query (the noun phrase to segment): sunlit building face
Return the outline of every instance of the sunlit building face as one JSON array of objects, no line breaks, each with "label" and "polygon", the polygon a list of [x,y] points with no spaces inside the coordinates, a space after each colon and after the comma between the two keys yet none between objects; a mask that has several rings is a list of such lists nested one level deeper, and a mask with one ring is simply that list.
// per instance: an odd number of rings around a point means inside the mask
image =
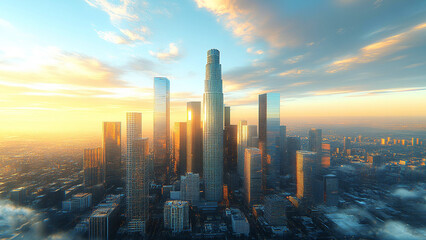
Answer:
[{"label": "sunlit building face", "polygon": [[170,82],[167,78],[161,77],[155,77],[154,80],[154,135],[153,139],[154,141],[154,164],[156,168],[165,170],[169,166],[170,144]]},{"label": "sunlit building face", "polygon": [[105,180],[105,167],[102,148],[95,148],[93,149],[84,149],[83,163],[84,175],[84,187],[89,188],[99,184],[103,184]]},{"label": "sunlit building face", "polygon": [[187,102],[187,146],[186,144],[187,151],[187,172],[199,173],[202,177],[203,169],[203,151],[202,147],[203,147],[202,143],[203,139],[202,133],[201,118],[201,102]]},{"label": "sunlit building face", "polygon": [[261,151],[257,148],[246,148],[244,156],[245,163],[244,174],[244,187],[247,205],[250,205],[261,202],[260,201],[262,193],[261,186],[261,176],[262,178],[261,169]]},{"label": "sunlit building face", "polygon": [[186,173],[187,165],[187,123],[185,122],[177,122],[174,124],[173,139],[173,146],[174,168],[174,172],[178,175],[183,175]]},{"label": "sunlit building face", "polygon": [[317,154],[316,152],[300,150],[296,152],[297,158],[296,168],[297,170],[296,174],[297,184],[297,197],[303,200],[308,203],[313,201],[313,187],[314,175],[316,170]]}]

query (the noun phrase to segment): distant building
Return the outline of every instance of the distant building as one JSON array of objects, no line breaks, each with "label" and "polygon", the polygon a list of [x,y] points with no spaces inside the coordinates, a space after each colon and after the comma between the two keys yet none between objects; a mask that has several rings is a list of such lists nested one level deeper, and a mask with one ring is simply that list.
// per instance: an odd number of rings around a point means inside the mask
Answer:
[{"label": "distant building", "polygon": [[73,197],[69,200],[65,201],[62,202],[62,209],[63,211],[72,212],[77,212],[86,210],[92,206],[92,194],[90,193],[80,193],[72,196]]},{"label": "distant building", "polygon": [[200,190],[199,186],[200,182],[200,178],[198,173],[194,173],[188,172],[185,176],[181,176],[180,195],[181,200],[188,201],[191,203],[197,203],[200,199]]},{"label": "distant building", "polygon": [[344,144],[343,151],[346,155],[348,149],[349,151],[351,148],[351,139],[348,137],[344,137],[344,142],[343,140]]},{"label": "distant building", "polygon": [[377,154],[371,154],[373,155],[368,155],[367,158],[367,162],[373,164],[371,165],[375,167],[380,166],[384,164],[383,157],[381,155]]},{"label": "distant building", "polygon": [[313,187],[314,181],[314,177],[317,170],[317,156],[318,156],[316,152],[300,150],[297,153],[297,198],[309,204],[313,203],[314,195],[314,191]]},{"label": "distant building", "polygon": [[262,190],[275,189],[279,187],[279,178],[281,166],[280,151],[280,93],[267,93],[259,95],[259,114],[258,118],[259,124],[259,149],[261,150],[262,158]]},{"label": "distant building", "polygon": [[273,226],[281,226],[286,225],[287,221],[286,211],[287,207],[291,204],[289,200],[283,195],[279,194],[275,194],[271,195],[267,195],[265,198],[264,202],[264,216],[268,223]]},{"label": "distant building", "polygon": [[24,204],[27,199],[27,188],[23,187],[19,187],[21,188],[18,188],[11,190],[10,195],[10,199],[12,202],[20,204]]},{"label": "distant building", "polygon": [[286,130],[286,126],[282,125],[281,127],[280,125],[280,157],[281,161],[280,166],[281,166],[280,173],[281,175],[285,175],[290,173],[289,165],[287,159],[287,143]]},{"label": "distant building", "polygon": [[237,137],[238,151],[238,164],[237,162],[238,174],[241,179],[245,178],[244,177],[244,157],[245,149],[247,146],[248,136],[248,132],[247,121],[245,120],[240,120],[238,123],[238,133]]},{"label": "distant building", "polygon": [[234,234],[239,235],[249,236],[250,230],[250,226],[247,220],[247,219],[242,212],[238,209],[231,208],[231,219],[232,229]]},{"label": "distant building", "polygon": [[[197,173],[202,177],[203,171],[203,131],[201,123],[201,102],[188,102],[187,105],[187,165],[186,172],[190,172]],[[182,176],[185,173],[181,173]]]},{"label": "distant building", "polygon": [[330,143],[322,143],[322,147],[321,164],[322,168],[329,168],[331,163],[330,161],[331,159],[331,150]]},{"label": "distant building", "polygon": [[164,181],[167,177],[167,172],[170,165],[170,82],[167,78],[163,77],[154,77],[154,124],[153,135],[154,163],[154,167],[158,177],[160,181]]},{"label": "distant building", "polygon": [[321,154],[322,150],[322,130],[320,129],[311,128],[309,131],[309,145],[308,150],[314,152],[318,152],[316,153]]},{"label": "distant building", "polygon": [[189,217],[189,205],[187,201],[182,201],[177,200],[173,201],[167,201],[164,206],[164,227],[165,229],[169,229],[173,232],[179,232],[188,231],[190,230]]},{"label": "distant building", "polygon": [[261,151],[257,148],[246,148],[245,151],[244,186],[244,190],[246,198],[246,202],[248,206],[260,203],[262,192],[261,186],[262,182],[261,163]]},{"label": "distant building", "polygon": [[177,122],[174,124],[173,139],[173,144],[174,168],[174,172],[178,175],[186,174],[185,173],[187,169],[187,123],[185,122]]},{"label": "distant building", "polygon": [[231,111],[230,106],[225,106],[224,109],[224,128],[225,130],[226,126],[229,126],[230,125],[231,113],[230,115]]},{"label": "distant building", "polygon": [[121,122],[103,122],[103,155],[105,166],[105,181],[107,187],[116,186],[121,186]]},{"label": "distant building", "polygon": [[329,174],[324,176],[324,201],[327,206],[337,206],[339,200],[338,189],[338,178],[333,174]]},{"label": "distant building", "polygon": [[234,175],[237,171],[237,166],[238,150],[237,137],[238,129],[237,125],[227,125],[229,126],[225,126],[224,133],[224,173],[228,173],[232,172]]},{"label": "distant building", "polygon": [[89,188],[99,184],[103,184],[105,180],[105,164],[103,156],[103,150],[100,146],[99,148],[89,149],[84,149],[83,162],[83,176],[84,180],[83,181],[84,187]]},{"label": "distant building", "polygon": [[296,152],[301,149],[300,137],[288,137],[287,140],[287,156],[288,154],[287,160],[288,158],[290,172],[293,178],[296,179],[296,164],[297,156]]},{"label": "distant building", "polygon": [[258,148],[258,142],[257,137],[258,139],[257,125],[248,125],[247,143],[248,147],[253,147]]},{"label": "distant building", "polygon": [[108,240],[113,239],[113,236],[119,226],[119,206],[121,203],[121,195],[108,195],[103,203],[99,204],[89,217],[89,240]]}]

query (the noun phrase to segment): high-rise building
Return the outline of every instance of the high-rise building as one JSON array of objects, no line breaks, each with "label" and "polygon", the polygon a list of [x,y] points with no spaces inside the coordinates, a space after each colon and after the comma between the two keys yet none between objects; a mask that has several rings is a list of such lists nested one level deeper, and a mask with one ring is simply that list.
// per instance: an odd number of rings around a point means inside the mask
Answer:
[{"label": "high-rise building", "polygon": [[203,95],[204,103],[203,154],[203,175],[205,183],[205,199],[208,201],[222,201],[223,165],[223,95],[222,88],[221,65],[219,60],[220,56],[219,50],[211,49],[207,53],[206,76],[204,97]]},{"label": "high-rise building", "polygon": [[286,208],[291,205],[289,201],[284,195],[278,194],[273,194],[271,195],[267,195],[265,198],[264,210],[264,214],[265,218],[269,224],[269,225],[274,226],[281,226],[286,225],[287,221]]},{"label": "high-rise building", "polygon": [[337,206],[338,202],[338,179],[336,175],[332,174],[329,174],[324,176],[324,201],[327,206]]},{"label": "high-rise building", "polygon": [[128,229],[132,232],[145,232],[145,226],[148,219],[149,199],[149,188],[148,169],[149,147],[148,138],[134,138],[132,145],[132,159],[129,159],[127,173],[127,187],[126,192]]},{"label": "high-rise building", "polygon": [[261,186],[262,182],[261,163],[261,151],[257,148],[246,148],[245,151],[244,177],[244,190],[246,198],[246,202],[248,206],[255,204],[260,203],[262,192]]},{"label": "high-rise building", "polygon": [[224,178],[225,182],[231,190],[236,190],[239,186],[239,178],[237,172],[238,153],[237,135],[238,129],[237,125],[229,125],[225,126],[224,133],[224,172],[225,176]]},{"label": "high-rise building", "polygon": [[344,137],[344,141],[342,142],[344,142],[343,151],[344,154],[347,154],[348,150],[352,149],[351,148],[351,139],[348,137]]},{"label": "high-rise building", "polygon": [[186,176],[181,176],[180,189],[180,199],[186,201],[188,201],[193,204],[198,202],[200,199],[200,188],[199,186],[200,182],[200,178],[198,173],[194,173],[188,172],[184,175]]},{"label": "high-rise building", "polygon": [[312,204],[314,200],[314,191],[313,187],[314,183],[314,177],[316,173],[317,169],[317,161],[318,163],[317,156],[318,156],[316,152],[300,150],[297,153],[297,197],[307,204]]},{"label": "high-rise building", "polygon": [[289,165],[290,173],[293,177],[294,180],[296,180],[296,169],[297,157],[296,152],[301,149],[300,137],[288,137],[287,140],[287,153],[288,157],[287,158],[289,162]]},{"label": "high-rise building", "polygon": [[314,152],[321,154],[322,150],[321,151],[322,143],[322,130],[320,129],[311,128],[309,131],[309,145],[308,150]]},{"label": "high-rise building", "polygon": [[108,240],[112,238],[119,226],[119,220],[121,196],[119,195],[108,195],[105,200],[105,201],[98,205],[94,211],[93,211],[89,217],[89,224],[88,228],[89,232],[89,239],[94,239],[99,240],[97,239]]},{"label": "high-rise building", "polygon": [[331,150],[330,143],[322,143],[322,150],[321,161],[321,165],[323,168],[327,168],[330,167],[331,154]]},{"label": "high-rise building", "polygon": [[280,173],[281,175],[285,175],[289,173],[289,165],[287,159],[287,145],[286,130],[286,126],[282,125],[281,127],[280,125],[280,160],[281,162],[280,167],[281,165]]},{"label": "high-rise building", "polygon": [[371,165],[375,167],[383,165],[384,163],[383,157],[381,155],[377,154],[371,154],[373,155],[368,155],[367,158],[367,162],[373,164]]},{"label": "high-rise building", "polygon": [[186,173],[187,167],[187,123],[185,122],[177,122],[174,124],[173,137],[173,146],[174,168],[174,172],[178,175],[182,175]]},{"label": "high-rise building", "polygon": [[248,132],[247,121],[245,120],[240,120],[238,123],[238,133],[237,137],[238,151],[238,161],[237,166],[238,170],[238,174],[241,179],[244,179],[244,170],[245,156],[244,158],[245,150],[248,145]]},{"label": "high-rise building", "polygon": [[275,189],[279,187],[280,163],[281,165],[280,152],[280,93],[267,93],[259,95],[259,148],[262,154],[262,186],[264,190],[269,189]]},{"label": "high-rise building", "polygon": [[103,154],[103,150],[100,146],[99,148],[89,149],[84,149],[83,163],[84,175],[84,186],[86,189],[99,184],[103,184],[105,180],[105,165],[104,160],[102,154]]},{"label": "high-rise building", "polygon": [[187,166],[186,171],[189,172],[199,173],[201,177],[203,173],[203,136],[201,122],[201,102],[188,102],[187,105]]},{"label": "high-rise building", "polygon": [[258,148],[257,139],[256,139],[258,136],[257,130],[257,126],[255,125],[248,125],[247,143],[248,147],[253,147]]},{"label": "high-rise building", "polygon": [[155,171],[162,182],[166,179],[167,170],[170,166],[170,82],[167,78],[163,77],[154,77],[154,127],[153,131],[154,153],[154,163]]},{"label": "high-rise building", "polygon": [[105,181],[107,187],[116,186],[121,186],[121,122],[103,122],[103,155],[105,166]]},{"label": "high-rise building", "polygon": [[224,128],[227,128],[225,127],[230,125],[230,106],[225,106],[224,109]]},{"label": "high-rise building", "polygon": [[173,201],[167,201],[164,206],[164,228],[166,229],[170,229],[171,231],[176,233],[190,230],[189,217],[189,205],[187,201],[183,201],[175,200]]}]

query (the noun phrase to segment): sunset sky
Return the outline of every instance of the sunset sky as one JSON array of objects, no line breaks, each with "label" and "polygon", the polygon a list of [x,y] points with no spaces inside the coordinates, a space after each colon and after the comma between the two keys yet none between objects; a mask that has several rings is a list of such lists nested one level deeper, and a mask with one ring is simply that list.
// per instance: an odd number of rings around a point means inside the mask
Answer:
[{"label": "sunset sky", "polygon": [[336,119],[351,124],[362,118],[387,118],[404,119],[426,119],[426,0],[395,1],[375,0],[285,1],[227,0],[158,0],[154,1],[128,0],[36,0],[1,0],[0,8],[0,135],[27,133],[100,133],[102,121],[121,121],[125,127],[125,111],[139,111],[143,113],[143,134],[149,137],[152,132],[153,76],[164,76],[170,78],[171,100],[171,122],[186,121],[186,102],[202,100],[207,49],[216,48],[221,51],[225,104],[231,106],[232,123],[244,118],[251,124],[257,124],[257,106],[258,94],[273,91],[281,92],[281,124],[300,121],[312,122]]}]

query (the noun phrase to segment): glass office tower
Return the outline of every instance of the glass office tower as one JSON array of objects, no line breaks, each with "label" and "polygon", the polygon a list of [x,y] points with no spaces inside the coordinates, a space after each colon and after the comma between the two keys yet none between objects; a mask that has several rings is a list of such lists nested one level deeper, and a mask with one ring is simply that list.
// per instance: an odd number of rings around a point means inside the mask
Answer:
[{"label": "glass office tower", "polygon": [[201,102],[188,102],[187,105],[187,147],[186,145],[187,151],[187,172],[199,173],[202,177],[203,169],[203,144],[202,146],[203,136],[201,122]]},{"label": "glass office tower", "polygon": [[167,78],[163,77],[154,77],[154,128],[153,132],[154,152],[154,163],[155,171],[163,181],[170,163],[169,159],[170,157],[170,82]]},{"label": "glass office tower", "polygon": [[313,190],[314,182],[314,176],[316,171],[317,161],[317,153],[310,151],[300,150],[296,152],[297,158],[297,171],[296,175],[297,183],[297,197],[303,201],[304,203],[311,204],[314,202],[314,188]]},{"label": "glass office tower", "polygon": [[104,166],[105,166],[103,157],[102,156],[103,152],[101,147],[97,148],[89,149],[84,149],[83,165],[84,173],[84,179],[83,183],[85,188],[89,188],[96,185],[101,184],[103,184],[105,179],[105,170]]},{"label": "glass office tower", "polygon": [[112,186],[121,186],[121,173],[120,175],[121,167],[121,122],[103,122],[103,155],[105,166],[105,181],[108,188]]},{"label": "glass office tower", "polygon": [[178,175],[183,175],[186,173],[187,165],[187,123],[185,122],[177,122],[174,124],[173,139],[173,146],[174,168],[174,172]]},{"label": "glass office tower", "polygon": [[313,128],[309,130],[309,146],[308,150],[311,151],[321,154],[322,150],[322,131],[321,129],[317,129]]},{"label": "glass office tower", "polygon": [[222,190],[223,176],[223,110],[223,93],[222,88],[221,65],[219,60],[220,56],[219,50],[212,49],[207,52],[206,74],[204,98],[204,105],[203,152],[203,172],[205,184],[205,199],[208,201],[221,201],[223,192]]},{"label": "glass office tower", "polygon": [[255,204],[260,203],[261,198],[262,194],[261,185],[261,154],[259,148],[246,148],[244,156],[245,156],[244,181],[244,187],[246,202],[248,206]]},{"label": "glass office tower", "polygon": [[127,143],[126,174],[126,191],[130,191],[129,184],[131,183],[132,179],[132,170],[133,172],[132,164],[133,142],[136,139],[142,137],[142,113],[136,112],[130,112],[126,113],[126,122],[127,126],[126,129],[127,135],[126,133],[127,140],[126,145]]},{"label": "glass office tower", "polygon": [[129,179],[127,187],[127,210],[128,228],[130,232],[140,232],[145,233],[145,227],[148,219],[149,201],[149,186],[148,169],[149,147],[148,138],[135,138],[132,143],[132,158],[128,166],[133,170],[127,174],[129,174],[128,179]]},{"label": "glass office tower", "polygon": [[262,156],[262,186],[264,190],[269,189],[275,189],[279,187],[280,164],[281,160],[280,155],[280,93],[267,93],[259,95],[259,146]]}]

